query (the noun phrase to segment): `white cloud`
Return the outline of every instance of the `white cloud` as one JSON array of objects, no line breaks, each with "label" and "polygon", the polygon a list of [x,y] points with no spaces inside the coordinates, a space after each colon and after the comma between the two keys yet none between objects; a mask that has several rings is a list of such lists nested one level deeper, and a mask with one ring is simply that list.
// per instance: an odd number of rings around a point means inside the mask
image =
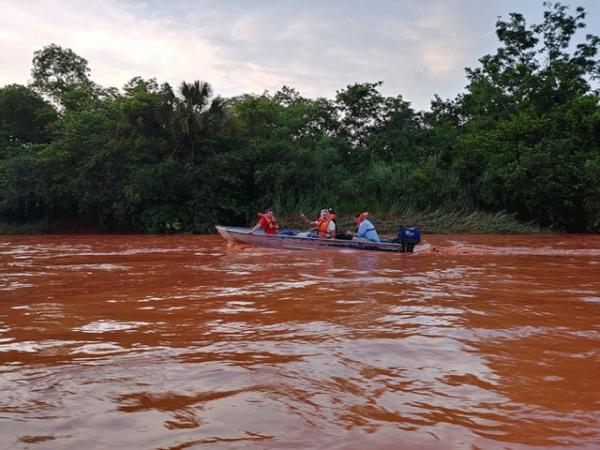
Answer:
[{"label": "white cloud", "polygon": [[[509,11],[522,11],[531,23],[541,21],[541,5],[519,0],[381,0],[370,2],[359,0],[226,0],[127,0],[92,0],[84,2],[73,0],[0,0],[0,85],[11,83],[27,83],[33,52],[51,43],[70,48],[89,61],[94,81],[106,86],[121,86],[134,76],[152,77],[178,85],[180,81],[200,79],[211,83],[218,94],[228,96],[251,92],[275,91],[285,84],[296,88],[304,95],[333,97],[335,91],[355,82],[384,81],[382,92],[387,95],[402,95],[417,108],[426,108],[435,92],[444,97],[454,97],[466,83],[463,66],[477,66],[477,59],[497,47],[493,26],[498,15],[507,16]],[[591,6],[595,0],[582,0],[590,14],[589,31],[598,21],[598,15]]]},{"label": "white cloud", "polygon": [[121,86],[134,76],[156,77],[161,81],[168,81],[176,85],[183,80],[201,79],[211,82],[219,93],[225,95],[239,94],[240,90],[260,92],[278,81],[279,77],[266,71],[258,64],[246,65],[247,72],[233,70],[238,65],[227,58],[226,51],[217,44],[206,39],[194,31],[179,29],[177,25],[166,20],[149,20],[136,15],[113,0],[103,1],[94,0],[85,4],[75,1],[43,0],[22,2],[1,2],[0,33],[3,43],[0,59],[0,85],[11,83],[24,83],[28,80],[33,52],[51,43],[70,48],[88,60],[94,81],[104,85]]},{"label": "white cloud", "polygon": [[249,14],[241,17],[235,21],[231,30],[231,37],[236,41],[246,43],[255,43],[263,41],[265,37],[261,33],[265,29],[260,26],[260,18],[253,14]]}]

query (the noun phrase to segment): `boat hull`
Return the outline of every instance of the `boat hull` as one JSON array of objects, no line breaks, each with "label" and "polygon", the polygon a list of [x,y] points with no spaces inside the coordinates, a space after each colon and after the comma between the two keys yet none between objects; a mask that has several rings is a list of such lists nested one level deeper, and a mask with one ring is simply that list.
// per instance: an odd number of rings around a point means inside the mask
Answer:
[{"label": "boat hull", "polygon": [[230,242],[237,242],[249,245],[262,247],[286,249],[321,249],[325,248],[334,249],[348,249],[378,251],[401,253],[407,251],[403,245],[394,243],[381,243],[357,241],[315,238],[281,235],[268,235],[261,232],[250,234],[250,228],[232,227],[217,225],[216,228],[219,234],[226,240]]}]

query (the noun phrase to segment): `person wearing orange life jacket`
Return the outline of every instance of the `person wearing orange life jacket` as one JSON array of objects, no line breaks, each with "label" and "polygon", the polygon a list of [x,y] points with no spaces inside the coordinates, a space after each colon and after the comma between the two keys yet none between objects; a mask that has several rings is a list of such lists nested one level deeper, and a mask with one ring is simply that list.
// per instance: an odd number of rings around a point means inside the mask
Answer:
[{"label": "person wearing orange life jacket", "polygon": [[303,213],[301,216],[309,225],[311,225],[315,228],[310,232],[300,233],[296,236],[304,237],[333,238],[335,235],[336,227],[334,219],[335,219],[335,214],[332,210],[325,209],[321,210],[319,218],[314,221],[309,221]]},{"label": "person wearing orange life jacket", "polygon": [[263,213],[257,213],[260,218],[258,223],[251,229],[249,233],[252,234],[260,228],[262,228],[265,234],[269,235],[273,235],[277,234],[279,229],[279,225],[274,215],[271,208],[266,208]]}]

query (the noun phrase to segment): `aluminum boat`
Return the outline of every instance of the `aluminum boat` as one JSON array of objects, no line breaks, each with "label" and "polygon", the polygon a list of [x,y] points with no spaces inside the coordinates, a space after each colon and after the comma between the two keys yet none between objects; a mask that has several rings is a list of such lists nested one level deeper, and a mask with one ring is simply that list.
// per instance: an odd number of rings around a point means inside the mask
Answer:
[{"label": "aluminum boat", "polygon": [[349,249],[406,253],[412,252],[415,243],[389,243],[383,242],[379,243],[367,241],[334,239],[317,238],[283,235],[268,235],[260,231],[250,234],[250,228],[234,227],[218,225],[216,227],[219,234],[227,241],[243,243],[249,245],[263,247],[289,249],[317,249],[321,248],[340,249]]}]

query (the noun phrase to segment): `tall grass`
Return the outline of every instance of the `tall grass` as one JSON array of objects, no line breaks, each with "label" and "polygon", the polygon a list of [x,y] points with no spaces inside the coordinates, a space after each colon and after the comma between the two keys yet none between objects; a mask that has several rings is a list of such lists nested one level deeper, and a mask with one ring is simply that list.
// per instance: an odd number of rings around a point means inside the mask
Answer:
[{"label": "tall grass", "polygon": [[[423,233],[436,234],[468,234],[530,234],[551,231],[546,229],[540,229],[532,223],[525,223],[517,221],[512,214],[504,212],[490,213],[461,206],[422,210],[412,205],[401,206],[397,204],[387,209],[380,205],[374,205],[378,208],[369,209],[360,207],[355,204],[342,204],[338,210],[337,226],[339,231],[354,231],[355,227],[353,220],[353,213],[366,210],[370,211],[370,218],[380,233],[396,233],[400,226],[419,226]],[[326,199],[305,197],[300,201],[291,204],[275,201],[273,205],[276,215],[279,219],[282,226],[286,228],[303,229],[308,228],[304,221],[299,214],[304,212],[308,217],[313,219],[317,217],[320,209],[337,205],[330,203],[326,203]],[[0,235],[31,234],[44,234],[50,232],[56,232],[56,225],[43,221],[37,223],[15,224],[0,221]],[[249,218],[249,223],[256,223],[256,216]]]},{"label": "tall grass", "polygon": [[[435,234],[467,233],[472,234],[530,234],[550,231],[541,229],[532,223],[519,222],[513,215],[505,212],[490,213],[478,210],[470,210],[460,206],[455,209],[448,207],[424,210],[420,210],[410,205],[402,207],[397,206],[384,212],[370,211],[370,217],[380,233],[396,233],[399,226],[419,226],[424,233]],[[354,230],[353,213],[358,211],[338,211],[337,225],[339,231]],[[280,216],[283,226],[293,228],[304,228],[305,224],[300,218],[299,213],[287,211]],[[316,214],[319,209],[313,208],[312,212]]]},{"label": "tall grass", "polygon": [[452,209],[447,207],[427,210],[418,210],[410,205],[398,211],[373,216],[374,220],[379,220],[378,227],[383,232],[395,231],[399,225],[410,226],[419,226],[425,233],[440,234],[460,233],[483,234],[492,233],[497,234],[501,233],[524,234],[539,233],[546,230],[542,230],[532,223],[524,223],[519,221],[511,214],[504,212],[491,213],[478,210],[471,210],[462,208]]}]

